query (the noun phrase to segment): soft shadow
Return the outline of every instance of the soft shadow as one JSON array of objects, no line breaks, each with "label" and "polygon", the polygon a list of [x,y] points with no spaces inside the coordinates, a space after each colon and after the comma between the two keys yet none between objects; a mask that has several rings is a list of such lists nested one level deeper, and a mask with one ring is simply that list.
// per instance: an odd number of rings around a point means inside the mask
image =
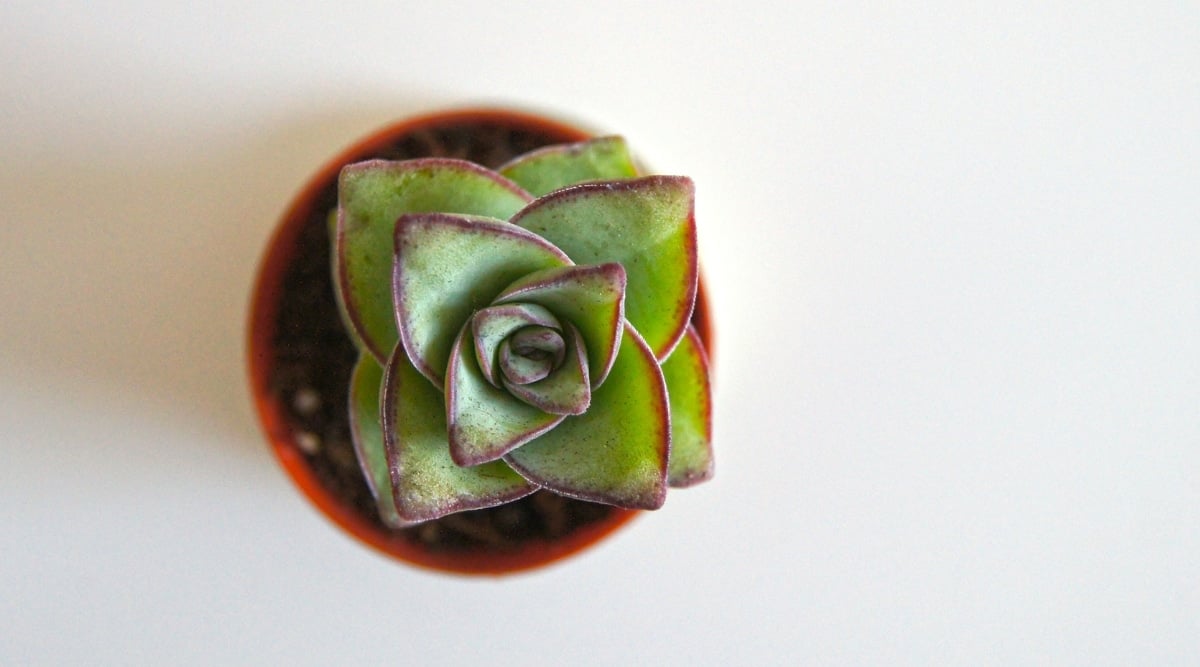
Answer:
[{"label": "soft shadow", "polygon": [[104,155],[85,148],[76,154],[31,156],[0,166],[0,186],[11,218],[0,233],[0,247],[7,248],[4,285],[0,287],[3,316],[0,376],[5,383],[64,405],[65,411],[80,403],[170,423],[211,438],[221,452],[242,458],[261,453],[263,445],[247,389],[245,335],[249,299],[259,260],[279,215],[310,173],[354,140],[393,119],[438,106],[438,100],[426,95],[404,100],[376,99],[335,108],[282,109],[275,119],[240,117],[227,128],[206,128],[203,136],[193,136],[183,127]]}]

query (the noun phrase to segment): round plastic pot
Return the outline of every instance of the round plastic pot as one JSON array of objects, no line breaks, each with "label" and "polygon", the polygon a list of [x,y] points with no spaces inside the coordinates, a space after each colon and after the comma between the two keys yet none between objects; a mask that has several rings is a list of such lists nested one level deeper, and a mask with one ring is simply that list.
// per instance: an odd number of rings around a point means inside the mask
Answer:
[{"label": "round plastic pot", "polygon": [[[407,532],[418,528],[396,530],[385,526],[370,510],[353,501],[318,474],[313,465],[311,436],[296,425],[295,410],[280,390],[277,372],[284,354],[279,345],[281,304],[284,300],[288,273],[300,253],[299,246],[314,234],[328,234],[323,222],[330,205],[329,196],[343,165],[377,157],[387,157],[403,146],[406,157],[422,157],[423,147],[436,148],[430,137],[448,134],[486,145],[489,136],[518,136],[526,150],[540,145],[578,141],[591,136],[582,129],[534,115],[505,110],[482,109],[445,112],[407,119],[382,128],[342,152],[316,172],[289,205],[265,251],[254,288],[249,322],[248,363],[252,394],[264,432],[280,464],[303,493],[328,518],[358,540],[391,557],[418,566],[462,574],[505,574],[541,567],[586,549],[628,523],[638,512],[611,507],[603,517],[577,526],[555,539],[530,538],[521,541],[516,546],[430,549]],[[701,283],[692,322],[711,353],[712,335],[705,289]],[[311,354],[323,354],[319,345]]]}]

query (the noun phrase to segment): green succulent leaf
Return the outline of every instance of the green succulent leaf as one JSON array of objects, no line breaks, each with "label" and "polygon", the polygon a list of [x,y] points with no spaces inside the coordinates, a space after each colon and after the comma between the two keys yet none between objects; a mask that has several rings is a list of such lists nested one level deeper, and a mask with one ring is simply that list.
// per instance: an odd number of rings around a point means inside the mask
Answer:
[{"label": "green succulent leaf", "polygon": [[551,431],[509,453],[505,458],[516,471],[534,483],[566,496],[632,508],[657,509],[665,501],[667,464],[670,446],[670,417],[665,382],[653,353],[635,329],[627,325],[622,337],[618,354],[607,380],[593,392],[591,407],[582,415],[569,417]]},{"label": "green succulent leaf", "polygon": [[[345,302],[345,290],[342,283],[344,278],[343,272],[339,270],[339,254],[335,251],[330,255],[331,265],[331,273],[335,298],[343,327],[358,350],[367,350],[370,355],[369,347],[361,339]],[[331,209],[326,217],[327,229],[330,239],[335,239],[335,245],[338,234],[338,208]]]},{"label": "green succulent leaf", "polygon": [[388,526],[403,527],[410,524],[401,519],[396,509],[386,449],[381,424],[380,399],[384,370],[369,353],[362,352],[352,372],[349,396],[349,412],[352,440],[357,457],[369,488],[376,501],[380,517]]},{"label": "green succulent leaf", "polygon": [[497,304],[538,304],[556,315],[560,320],[573,324],[583,337],[591,383],[594,388],[605,380],[616,356],[623,328],[626,287],[626,272],[620,264],[604,264],[547,269],[524,276],[505,288],[496,299]]},{"label": "green succulent leaf", "polygon": [[625,316],[644,337],[659,360],[665,359],[682,336],[692,312],[697,284],[697,265],[692,181],[686,177],[653,176],[618,182],[587,183],[558,190],[536,200],[509,220],[537,234],[564,251],[576,264],[618,263],[623,266],[628,278],[625,300]]},{"label": "green succulent leaf", "polygon": [[712,475],[713,464],[712,439],[712,410],[711,389],[706,352],[694,327],[689,326],[687,332],[670,356],[661,366],[667,385],[670,403],[672,444],[668,469],[670,486],[686,487],[709,479]]},{"label": "green succulent leaf", "polygon": [[418,372],[398,345],[387,366],[384,379],[382,423],[397,511],[401,519],[411,522],[431,520],[451,513],[494,506],[515,500],[536,490],[536,486],[523,479],[501,460],[468,467],[459,466],[451,459],[443,395]]},{"label": "green succulent leaf", "polygon": [[567,324],[567,331],[558,339],[565,343],[562,360],[545,377],[529,382],[521,383],[510,373],[504,373],[503,384],[510,393],[524,402],[545,412],[558,415],[580,415],[589,408],[591,397],[591,384],[589,380],[588,362],[582,336],[573,325]]},{"label": "green succulent leaf", "polygon": [[540,196],[563,187],[589,181],[626,179],[638,176],[625,139],[617,136],[606,136],[572,144],[557,145],[534,151],[521,156],[500,167],[499,172],[516,183],[535,196]]},{"label": "green succulent leaf", "polygon": [[441,387],[455,336],[476,310],[491,303],[502,290],[518,278],[532,272],[571,264],[566,255],[545,240],[525,230],[502,221],[472,216],[427,213],[402,215],[395,226],[395,268],[393,293],[401,343],[418,370],[437,386]]},{"label": "green succulent leaf", "polygon": [[397,334],[391,292],[394,226],[398,218],[407,213],[438,212],[485,216],[498,219],[508,219],[532,199],[517,185],[493,172],[466,161],[431,158],[400,162],[376,160],[349,165],[340,173],[336,258],[341,298],[357,338],[382,364],[395,345]]},{"label": "green succulent leaf", "polygon": [[532,326],[546,327],[561,330],[561,324],[546,308],[535,304],[517,303],[493,306],[479,310],[471,318],[472,336],[474,340],[476,358],[482,374],[496,387],[503,386],[496,368],[499,347],[503,341],[520,329]]},{"label": "green succulent leaf", "polygon": [[448,434],[449,457],[459,465],[470,466],[497,460],[511,450],[535,438],[553,428],[564,419],[562,415],[548,413],[513,396],[505,389],[494,386],[484,376],[477,363],[474,347],[469,338],[469,326],[464,328],[456,340],[449,363],[445,394],[444,417],[449,425]]}]

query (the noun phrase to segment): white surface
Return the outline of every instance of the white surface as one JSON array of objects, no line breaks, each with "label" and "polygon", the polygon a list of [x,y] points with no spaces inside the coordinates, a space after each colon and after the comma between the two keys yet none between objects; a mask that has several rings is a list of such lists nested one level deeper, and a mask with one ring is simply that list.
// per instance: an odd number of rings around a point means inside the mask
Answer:
[{"label": "white surface", "polygon": [[[68,3],[9,1],[0,6],[0,389],[0,664],[466,664],[1197,664],[1200,652],[1200,10],[1194,3],[1136,2],[1132,8],[1058,3],[797,4],[591,3],[231,3]],[[282,207],[311,170],[356,137],[411,111],[482,101],[516,103],[624,133],[656,168],[696,178],[703,257],[719,318],[718,475],[711,484],[670,495],[666,508],[580,558],[533,575],[494,581],[436,576],[379,559],[329,526],[293,490],[268,453],[250,412],[242,365],[246,300],[258,256]]]}]

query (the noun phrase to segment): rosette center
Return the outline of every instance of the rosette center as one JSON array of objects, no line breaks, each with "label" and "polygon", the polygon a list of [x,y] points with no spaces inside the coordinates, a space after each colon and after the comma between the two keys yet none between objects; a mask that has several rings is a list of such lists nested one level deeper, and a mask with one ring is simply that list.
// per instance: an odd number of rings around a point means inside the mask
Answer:
[{"label": "rosette center", "polygon": [[489,383],[498,388],[518,381],[513,378],[525,378],[520,384],[525,384],[545,377],[561,364],[567,346],[562,335],[562,325],[550,311],[536,304],[516,303],[488,307],[477,312],[472,318],[471,330],[479,368]]},{"label": "rosette center", "polygon": [[570,320],[557,318],[547,307],[533,303],[522,302],[493,305],[477,311],[469,325],[471,335],[479,374],[484,381],[498,392],[481,389],[480,394],[489,396],[489,401],[500,402],[513,399],[526,407],[531,407],[550,415],[582,414],[590,403],[591,386],[587,358],[587,349],[579,330]]},{"label": "rosette center", "polygon": [[546,326],[527,326],[518,330],[500,344],[498,358],[500,370],[507,382],[518,385],[526,385],[545,378],[562,364],[566,353],[566,344],[560,331]]}]

